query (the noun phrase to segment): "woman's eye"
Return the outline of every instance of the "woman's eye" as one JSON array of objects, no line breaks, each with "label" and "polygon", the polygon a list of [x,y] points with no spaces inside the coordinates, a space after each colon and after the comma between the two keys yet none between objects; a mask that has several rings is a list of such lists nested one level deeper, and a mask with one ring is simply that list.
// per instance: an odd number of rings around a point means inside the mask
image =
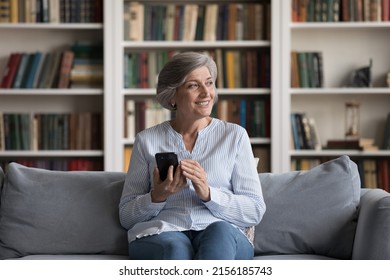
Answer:
[{"label": "woman's eye", "polygon": [[197,88],[199,86],[196,84],[190,84],[189,83],[188,88],[193,89]]}]

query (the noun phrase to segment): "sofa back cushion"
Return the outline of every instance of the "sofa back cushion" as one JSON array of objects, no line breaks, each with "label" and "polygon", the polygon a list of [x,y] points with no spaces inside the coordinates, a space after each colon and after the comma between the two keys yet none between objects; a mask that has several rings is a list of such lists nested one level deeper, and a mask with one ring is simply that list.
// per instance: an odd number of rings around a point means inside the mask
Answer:
[{"label": "sofa back cushion", "polygon": [[357,209],[360,198],[360,180],[357,165],[346,156],[341,157],[324,163],[308,171],[295,171],[278,174],[264,173],[259,175],[267,208],[266,212],[260,224],[256,227],[255,240],[255,255],[272,254],[317,254],[334,258],[345,259],[351,258],[357,217]]},{"label": "sofa back cushion", "polygon": [[0,221],[0,258],[4,259],[36,254],[118,254],[127,255],[127,239],[126,232],[121,226],[119,221],[118,206],[123,187],[125,174],[118,172],[74,171],[69,172],[61,171],[52,171],[34,168],[29,168],[12,162],[6,172],[1,200]]}]

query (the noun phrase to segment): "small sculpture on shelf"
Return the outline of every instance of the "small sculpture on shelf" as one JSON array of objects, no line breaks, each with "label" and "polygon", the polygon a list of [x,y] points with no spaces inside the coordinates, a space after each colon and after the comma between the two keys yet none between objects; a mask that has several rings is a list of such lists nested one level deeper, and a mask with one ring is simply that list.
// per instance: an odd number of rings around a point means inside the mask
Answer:
[{"label": "small sculpture on shelf", "polygon": [[360,103],[356,101],[350,101],[345,103],[345,138],[348,139],[355,139],[359,138],[360,133],[359,129],[360,117]]},{"label": "small sculpture on shelf", "polygon": [[347,85],[350,87],[372,87],[371,73],[372,63],[372,59],[370,59],[370,62],[368,66],[357,69],[352,72],[349,84]]}]

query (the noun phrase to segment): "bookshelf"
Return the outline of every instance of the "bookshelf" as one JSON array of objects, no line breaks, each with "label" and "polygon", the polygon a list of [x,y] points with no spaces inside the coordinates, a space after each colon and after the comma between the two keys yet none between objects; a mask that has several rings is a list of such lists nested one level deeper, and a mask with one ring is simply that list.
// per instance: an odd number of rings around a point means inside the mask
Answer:
[{"label": "bookshelf", "polygon": [[[281,113],[282,138],[281,148],[283,157],[281,170],[287,171],[292,168],[291,164],[300,160],[315,160],[320,161],[346,154],[358,163],[373,159],[378,162],[381,160],[390,161],[390,155],[389,150],[364,151],[360,150],[329,150],[325,149],[317,150],[297,150],[292,148],[290,113],[295,112],[304,112],[315,120],[322,148],[326,146],[328,140],[344,138],[345,128],[345,103],[349,101],[360,101],[360,137],[374,139],[374,143],[381,148],[383,141],[386,118],[390,110],[390,89],[386,82],[386,76],[389,71],[390,55],[388,48],[390,41],[390,23],[388,19],[379,21],[351,19],[345,22],[340,11],[339,21],[320,22],[299,20],[291,20],[296,14],[296,7],[300,5],[299,1],[292,0],[284,6],[280,16],[282,20],[281,36],[284,40],[283,44],[281,61],[287,62],[282,71],[282,87],[283,101],[281,105]],[[306,52],[322,52],[323,85],[319,88],[291,87],[293,76],[290,70],[292,66],[291,51]],[[349,83],[353,70],[367,66],[371,58],[373,63],[371,70],[372,87],[351,87]]]},{"label": "bookshelf", "polygon": [[[276,158],[278,153],[277,146],[274,142],[278,135],[278,129],[274,127],[273,115],[278,111],[276,107],[279,101],[278,92],[278,83],[274,81],[276,74],[279,69],[275,58],[279,51],[278,36],[271,36],[279,27],[277,14],[279,10],[279,1],[229,1],[225,0],[219,1],[168,1],[158,5],[186,6],[193,4],[200,6],[205,6],[209,4],[215,4],[220,7],[232,4],[261,3],[266,10],[269,5],[269,12],[264,12],[264,16],[270,16],[267,34],[263,32],[262,38],[252,39],[227,40],[222,38],[208,39],[204,37],[200,39],[186,40],[182,38],[144,38],[144,40],[130,40],[128,34],[128,26],[126,22],[128,5],[132,1],[114,1],[112,11],[113,29],[112,60],[107,62],[106,67],[113,69],[112,73],[116,78],[111,81],[111,90],[116,93],[111,101],[116,115],[112,119],[110,128],[112,133],[109,165],[108,169],[119,171],[126,170],[125,148],[132,146],[134,139],[126,134],[127,123],[125,106],[128,102],[152,100],[155,96],[155,85],[150,85],[145,88],[141,86],[130,87],[116,77],[123,77],[127,74],[123,67],[128,63],[126,56],[142,52],[165,52],[194,50],[195,51],[208,51],[213,55],[217,50],[223,53],[228,50],[240,50],[240,52],[269,50],[270,70],[265,73],[270,76],[267,87],[259,85],[248,87],[235,86],[231,88],[224,86],[217,86],[220,101],[233,99],[264,100],[269,102],[269,131],[268,136],[251,137],[253,147],[267,152],[266,166],[270,170],[277,170],[277,162]],[[156,5],[157,1],[137,1],[149,8]],[[143,36],[150,36],[145,32]],[[218,69],[221,74],[222,69]]]},{"label": "bookshelf", "polygon": [[[31,88],[18,87],[14,88],[0,88],[0,113],[5,114],[28,114],[30,121],[27,137],[30,143],[29,147],[25,149],[15,149],[3,146],[0,150],[0,161],[3,165],[10,161],[17,161],[32,166],[42,167],[50,169],[83,169],[102,170],[104,166],[105,153],[103,143],[96,147],[64,147],[60,148],[52,147],[48,149],[34,148],[32,143],[33,133],[33,117],[37,115],[52,114],[57,116],[67,114],[80,115],[84,113],[97,113],[103,118],[105,93],[103,86],[92,86],[57,88],[54,83],[46,88],[35,87]],[[100,45],[105,44],[103,35],[104,27],[101,14],[103,1],[88,2],[90,6],[96,4],[93,9],[91,6],[85,7],[87,12],[84,18],[68,9],[64,12],[61,5],[56,7],[56,18],[46,18],[39,16],[36,9],[32,6],[27,19],[27,10],[19,9],[18,17],[6,22],[0,22],[0,36],[2,41],[0,51],[0,72],[3,77],[11,53],[31,54],[37,52],[46,54],[68,50],[77,42],[94,42]],[[45,12],[47,16],[54,15],[55,11],[46,6]],[[44,137],[39,132],[35,139],[40,139]],[[103,129],[103,119],[99,125],[99,129]],[[62,135],[58,131],[54,135]],[[32,19],[31,14],[37,16]],[[55,1],[49,2],[60,4]],[[18,131],[12,128],[13,132]],[[37,3],[41,1],[33,1]]]}]

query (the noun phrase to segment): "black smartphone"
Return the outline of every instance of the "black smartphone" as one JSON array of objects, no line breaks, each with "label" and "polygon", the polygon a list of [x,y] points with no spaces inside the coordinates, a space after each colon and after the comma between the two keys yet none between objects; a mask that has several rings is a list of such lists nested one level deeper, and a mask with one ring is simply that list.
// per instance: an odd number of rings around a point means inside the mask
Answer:
[{"label": "black smartphone", "polygon": [[169,166],[173,165],[174,167],[174,173],[176,169],[179,163],[178,164],[178,159],[176,154],[172,152],[165,152],[163,153],[157,153],[156,152],[155,157],[157,164],[158,169],[159,169],[160,178],[163,182],[166,179],[168,171]]}]

